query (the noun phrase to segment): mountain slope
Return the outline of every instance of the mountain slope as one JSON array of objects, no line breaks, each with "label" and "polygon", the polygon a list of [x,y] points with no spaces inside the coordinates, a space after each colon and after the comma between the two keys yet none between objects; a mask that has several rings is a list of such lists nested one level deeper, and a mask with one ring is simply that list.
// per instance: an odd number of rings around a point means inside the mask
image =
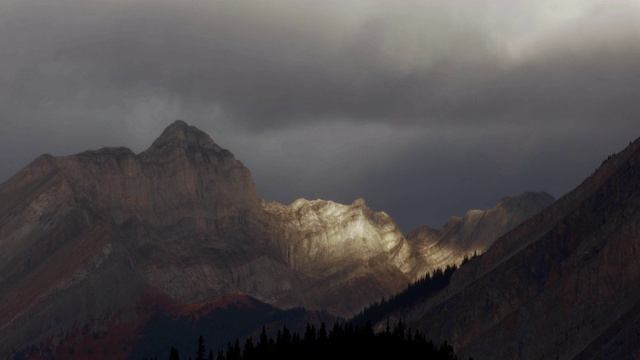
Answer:
[{"label": "mountain slope", "polygon": [[409,232],[407,238],[410,244],[429,267],[423,273],[434,268],[443,268],[451,264],[460,264],[465,256],[470,256],[474,253],[484,253],[495,240],[539,212],[555,201],[552,196],[544,192],[536,193],[529,192],[518,196],[502,198],[493,208],[485,210],[470,210],[462,217],[453,216],[442,229],[433,229],[426,226],[420,227]]},{"label": "mountain slope", "polygon": [[417,327],[435,339],[448,338],[462,357],[533,359],[599,358],[602,354],[621,359],[637,357],[640,346],[638,335],[638,307],[640,303],[640,153],[640,141],[636,140],[626,149],[606,162],[590,177],[574,190],[540,213],[497,240],[487,253],[463,267],[455,273],[449,286],[436,296],[409,309],[399,309],[394,316],[405,316],[408,326]]}]

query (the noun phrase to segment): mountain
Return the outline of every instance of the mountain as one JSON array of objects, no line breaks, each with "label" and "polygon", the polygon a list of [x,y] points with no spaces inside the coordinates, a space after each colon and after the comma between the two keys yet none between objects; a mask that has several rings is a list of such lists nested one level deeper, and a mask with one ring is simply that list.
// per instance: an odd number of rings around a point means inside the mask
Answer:
[{"label": "mountain", "polygon": [[467,264],[454,273],[450,285],[437,294],[410,307],[396,309],[390,318],[403,318],[408,326],[425,332],[428,338],[449,340],[461,357],[529,359],[632,359],[640,357],[640,171],[640,140],[636,140],[623,151],[607,160],[583,183],[542,211],[495,241],[485,254]]},{"label": "mountain", "polygon": [[[69,335],[100,333],[113,324],[126,325],[128,336],[139,337],[150,318],[139,311],[155,304],[157,299],[169,299],[177,308],[214,301],[234,293],[248,294],[257,301],[283,309],[298,307],[326,310],[337,316],[350,316],[372,301],[400,290],[434,266],[421,244],[427,240],[406,239],[388,214],[372,211],[361,198],[348,205],[321,200],[299,200],[289,205],[266,202],[259,198],[249,170],[228,151],[218,146],[207,134],[180,120],[167,127],[148,149],[137,155],[127,148],[106,148],[63,157],[42,155],[0,186],[0,332],[0,354],[17,353],[29,346],[66,343]],[[540,202],[525,200],[517,205],[523,213],[540,211]],[[481,237],[484,244],[491,241],[486,236],[469,239],[470,249]],[[501,227],[515,226],[515,220]],[[504,214],[505,220],[518,217]]]},{"label": "mountain", "polygon": [[137,155],[125,148],[108,148],[65,157],[42,156],[0,186],[0,275],[0,353],[7,353],[8,349],[51,339],[61,339],[67,329],[93,323],[108,323],[120,313],[131,313],[130,322],[136,322],[135,310],[146,293],[162,293],[182,303],[200,302],[233,292],[230,273],[254,260],[265,251],[259,201],[249,171],[227,151],[220,148],[204,133],[180,121],[167,128],[149,149]]},{"label": "mountain", "polygon": [[485,210],[470,210],[462,217],[454,216],[440,229],[434,229],[427,226],[420,227],[409,232],[407,238],[410,244],[429,267],[426,271],[436,268],[443,268],[451,264],[460,264],[465,256],[470,256],[475,253],[484,253],[496,239],[553,203],[554,198],[547,193],[542,192],[536,193],[528,192],[521,195],[502,198],[493,208]]}]

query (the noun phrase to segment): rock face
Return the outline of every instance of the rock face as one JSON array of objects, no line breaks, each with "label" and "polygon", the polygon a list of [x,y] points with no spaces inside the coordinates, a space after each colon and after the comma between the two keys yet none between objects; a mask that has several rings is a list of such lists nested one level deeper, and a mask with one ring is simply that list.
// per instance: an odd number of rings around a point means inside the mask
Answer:
[{"label": "rock face", "polygon": [[[0,187],[0,304],[0,353],[7,353],[7,349],[53,337],[77,324],[88,324],[97,317],[108,318],[123,309],[132,309],[146,290],[155,289],[185,303],[216,297],[239,289],[246,290],[238,280],[250,265],[268,254],[263,215],[250,172],[229,152],[218,147],[207,135],[183,122],[176,122],[166,129],[147,151],[137,155],[125,148],[108,148],[67,157],[41,156]],[[280,269],[274,266],[271,276]]]},{"label": "rock face", "polygon": [[640,355],[640,168],[640,140],[636,140],[622,152],[604,163],[595,173],[575,189],[538,214],[498,239],[487,252],[455,273],[449,286],[436,296],[408,309],[398,310],[393,316],[404,316],[408,326],[419,329],[435,340],[448,339],[462,358],[557,359],[633,359]]},{"label": "rock face", "polygon": [[[87,327],[91,330],[102,331],[106,322],[145,325],[137,310],[144,305],[145,294],[160,294],[182,305],[212,301],[232,293],[243,293],[280,308],[303,306],[312,309],[325,309],[336,315],[349,316],[373,301],[403,289],[407,283],[438,264],[433,259],[457,259],[462,250],[480,248],[491,242],[491,235],[514,225],[529,210],[532,214],[542,200],[525,198],[527,205],[510,215],[508,204],[486,212],[485,219],[493,211],[502,223],[496,227],[488,226],[488,220],[460,221],[458,233],[470,232],[473,236],[452,236],[448,226],[434,238],[418,236],[418,231],[406,239],[389,216],[381,212],[374,212],[360,199],[349,206],[321,200],[299,200],[290,205],[267,203],[259,198],[249,170],[228,151],[219,147],[204,132],[177,120],[145,151],[137,155],[125,148],[106,148],[64,157],[42,156],[0,186],[0,355],[42,342],[54,344],[66,341],[69,329]],[[440,251],[455,246],[457,254],[433,255],[429,245]]]},{"label": "rock face", "polygon": [[301,292],[310,295],[306,303],[311,309],[334,303],[332,310],[341,315],[351,315],[373,300],[401,290],[413,279],[416,263],[422,263],[415,255],[395,223],[387,214],[382,212],[376,213],[366,206],[364,200],[358,199],[349,206],[322,200],[311,201],[300,199],[288,206],[277,203],[265,203],[265,209],[279,229],[275,232],[279,234],[277,243],[281,256],[301,280],[300,285]]},{"label": "rock face", "polygon": [[475,253],[481,254],[487,250],[495,240],[524,221],[535,215],[555,201],[552,196],[545,192],[535,193],[529,192],[515,197],[506,197],[500,200],[495,207],[485,210],[470,210],[462,217],[452,216],[448,223],[441,229],[436,230],[425,226],[412,230],[407,237],[409,242],[427,266],[443,268],[450,264],[460,264],[466,254],[470,256]]}]

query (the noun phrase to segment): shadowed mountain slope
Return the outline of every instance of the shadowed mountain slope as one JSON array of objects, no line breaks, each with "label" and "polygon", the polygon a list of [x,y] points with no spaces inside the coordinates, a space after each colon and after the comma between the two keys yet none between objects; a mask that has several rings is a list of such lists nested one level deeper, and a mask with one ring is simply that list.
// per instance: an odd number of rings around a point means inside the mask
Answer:
[{"label": "shadowed mountain slope", "polygon": [[455,264],[460,264],[464,257],[485,252],[492,245],[495,240],[553,203],[554,198],[547,193],[542,192],[536,193],[528,192],[521,195],[502,198],[493,208],[485,210],[470,210],[462,217],[453,216],[442,229],[435,229],[424,226],[413,230],[408,233],[407,238],[411,245],[428,266],[430,271],[434,268],[444,268],[448,265]]},{"label": "shadowed mountain slope", "polygon": [[539,214],[528,220],[497,240],[484,255],[472,261],[454,273],[451,284],[437,295],[407,309],[397,309],[392,318],[400,316],[406,319],[408,326],[418,328],[434,339],[448,339],[463,358],[471,355],[475,358],[549,359],[592,358],[632,359],[640,356],[639,308],[640,298],[640,143],[637,139],[623,151],[602,164],[592,176]]}]

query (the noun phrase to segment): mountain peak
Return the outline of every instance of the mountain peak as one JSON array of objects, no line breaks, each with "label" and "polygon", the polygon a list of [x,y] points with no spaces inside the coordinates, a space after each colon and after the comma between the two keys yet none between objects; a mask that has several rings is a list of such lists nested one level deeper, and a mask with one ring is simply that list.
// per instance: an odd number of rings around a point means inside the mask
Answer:
[{"label": "mountain peak", "polygon": [[364,199],[363,198],[359,198],[355,200],[354,200],[352,204],[352,206],[359,206],[366,207],[367,205]]},{"label": "mountain peak", "polygon": [[182,120],[177,120],[165,128],[161,135],[153,142],[150,149],[164,149],[175,145],[192,146],[211,149],[218,151],[222,149],[204,132],[194,126],[189,125]]}]

